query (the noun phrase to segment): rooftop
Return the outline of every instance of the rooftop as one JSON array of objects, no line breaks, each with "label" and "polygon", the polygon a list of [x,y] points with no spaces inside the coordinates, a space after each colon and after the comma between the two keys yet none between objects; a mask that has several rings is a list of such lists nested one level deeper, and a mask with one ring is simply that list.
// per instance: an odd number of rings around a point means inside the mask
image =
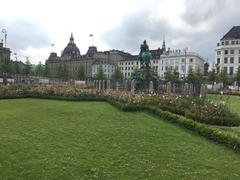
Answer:
[{"label": "rooftop", "polygon": [[229,32],[225,34],[221,40],[237,39],[240,39],[240,26],[235,26],[233,27],[232,27],[230,31],[227,31]]}]

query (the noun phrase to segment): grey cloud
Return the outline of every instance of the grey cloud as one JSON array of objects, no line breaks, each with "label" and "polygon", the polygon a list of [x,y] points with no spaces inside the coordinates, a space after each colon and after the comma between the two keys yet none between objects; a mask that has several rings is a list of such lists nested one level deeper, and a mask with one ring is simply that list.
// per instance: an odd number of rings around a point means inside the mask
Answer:
[{"label": "grey cloud", "polygon": [[0,22],[1,28],[5,28],[7,31],[7,45],[12,49],[17,51],[27,49],[28,47],[39,48],[43,47],[50,46],[51,40],[41,26],[33,22],[25,20],[21,20],[5,21],[1,19],[0,18]]},{"label": "grey cloud", "polygon": [[[164,32],[166,36],[167,45],[174,49],[174,48],[180,48],[189,47],[189,50],[197,52],[206,59],[213,60],[214,58],[216,44],[225,33],[233,26],[240,25],[239,22],[240,12],[238,9],[240,6],[240,0],[186,0],[185,5],[186,10],[181,19],[189,25],[193,29],[190,31],[183,26],[176,28],[170,25],[166,19],[152,19],[152,12],[146,10],[143,12],[126,16],[118,26],[110,30],[103,35],[102,38],[109,46],[119,49],[123,49],[130,52],[138,52],[139,46],[143,39],[147,39],[150,45],[153,44],[159,44],[160,47]],[[207,30],[201,31],[197,28],[203,24],[207,26]],[[174,47],[173,41],[177,41],[178,43]]]},{"label": "grey cloud", "polygon": [[168,31],[170,30],[168,22],[164,19],[152,19],[151,16],[151,12],[150,12],[146,10],[141,12],[137,14],[134,14],[130,16],[125,18],[118,26],[108,31],[104,34],[103,33],[102,39],[111,47],[124,50],[133,52],[137,51],[141,42],[145,39],[149,41],[153,42],[160,39],[162,40],[163,38],[163,34]]}]

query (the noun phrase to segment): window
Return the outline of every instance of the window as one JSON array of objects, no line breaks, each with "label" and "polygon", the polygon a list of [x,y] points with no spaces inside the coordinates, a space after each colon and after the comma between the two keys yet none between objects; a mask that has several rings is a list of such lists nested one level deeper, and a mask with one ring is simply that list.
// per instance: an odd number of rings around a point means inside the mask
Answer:
[{"label": "window", "polygon": [[238,44],[238,41],[236,41],[236,44]]},{"label": "window", "polygon": [[229,74],[232,75],[233,75],[233,67],[230,67],[230,71]]},{"label": "window", "polygon": [[162,67],[162,72],[163,70],[163,65]]},{"label": "window", "polygon": [[167,71],[168,70],[168,66],[165,66],[165,70]]},{"label": "window", "polygon": [[226,40],[225,45],[229,45],[229,41],[227,41]]},{"label": "window", "polygon": [[220,64],[220,58],[217,58],[217,64]]},{"label": "window", "polygon": [[230,53],[233,54],[234,54],[234,50],[231,50]]},{"label": "window", "polygon": [[238,63],[240,63],[240,57],[238,57]]},{"label": "window", "polygon": [[224,53],[225,54],[227,55],[228,54],[228,50],[225,50]]},{"label": "window", "polygon": [[234,57],[230,57],[230,63],[234,63]]},{"label": "window", "polygon": [[239,49],[239,53],[240,55],[240,51]]},{"label": "window", "polygon": [[217,55],[221,55],[221,51],[217,51]]},{"label": "window", "polygon": [[178,71],[179,69],[179,67],[177,66],[175,66],[175,70]]},{"label": "window", "polygon": [[191,63],[193,63],[193,59],[191,57],[190,62]]},{"label": "window", "polygon": [[128,70],[130,70],[130,67],[128,67]]},{"label": "window", "polygon": [[227,74],[227,67],[224,67],[224,74]]},{"label": "window", "polygon": [[235,41],[231,41],[231,44],[234,45],[235,43]]},{"label": "window", "polygon": [[125,70],[127,70],[127,67],[125,67]]},{"label": "window", "polygon": [[185,61],[185,59],[182,59],[182,63],[186,62]]},{"label": "window", "polygon": [[222,45],[224,45],[224,42],[221,42]]},{"label": "window", "polygon": [[224,61],[225,64],[228,63],[228,58],[226,57],[225,56]]},{"label": "window", "polygon": [[132,64],[133,66],[133,61]]}]

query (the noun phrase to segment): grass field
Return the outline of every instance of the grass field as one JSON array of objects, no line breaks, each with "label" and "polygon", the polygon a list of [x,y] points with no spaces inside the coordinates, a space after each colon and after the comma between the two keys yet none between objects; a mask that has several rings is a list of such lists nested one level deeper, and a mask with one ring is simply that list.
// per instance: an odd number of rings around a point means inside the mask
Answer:
[{"label": "grass field", "polygon": [[219,179],[240,179],[240,155],[222,146],[207,140],[191,132],[169,123],[158,119],[146,113],[131,113],[121,112],[107,103],[99,102],[72,102],[49,100],[23,99],[15,100],[0,100],[0,179],[125,179]]},{"label": "grass field", "polygon": [[[209,95],[209,99],[210,98],[215,101],[225,101],[228,108],[234,113],[235,113],[240,116],[240,96],[226,95]],[[230,127],[219,127],[223,130],[238,136],[240,139],[240,127],[228,128]]]},{"label": "grass field", "polygon": [[221,101],[219,100],[225,101],[227,105],[232,112],[237,113],[240,117],[240,96],[226,95],[209,95],[209,99],[210,98],[216,101]]}]

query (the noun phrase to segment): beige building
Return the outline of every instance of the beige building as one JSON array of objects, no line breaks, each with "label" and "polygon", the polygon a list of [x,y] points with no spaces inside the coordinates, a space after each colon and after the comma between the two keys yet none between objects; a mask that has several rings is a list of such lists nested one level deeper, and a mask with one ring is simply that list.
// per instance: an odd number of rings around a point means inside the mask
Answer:
[{"label": "beige building", "polygon": [[[101,52],[102,51],[97,51],[97,47],[93,46],[90,46],[86,54],[82,56],[79,49],[74,42],[73,34],[72,36],[71,34],[70,40],[68,44],[63,51],[60,57],[55,54],[57,53],[52,52],[46,62],[50,70],[50,75],[53,76],[57,76],[58,70],[60,65],[64,65],[65,64],[67,68],[70,75],[76,75],[78,71],[80,66],[84,66],[86,71],[86,76],[89,77],[93,77],[96,73],[96,67],[103,63],[104,67],[108,64],[110,68],[111,66],[111,72],[116,68],[112,66],[117,66],[116,62],[120,61],[131,55],[128,53],[116,50],[105,51]],[[105,76],[110,78],[111,73],[110,75],[107,70]]]}]

